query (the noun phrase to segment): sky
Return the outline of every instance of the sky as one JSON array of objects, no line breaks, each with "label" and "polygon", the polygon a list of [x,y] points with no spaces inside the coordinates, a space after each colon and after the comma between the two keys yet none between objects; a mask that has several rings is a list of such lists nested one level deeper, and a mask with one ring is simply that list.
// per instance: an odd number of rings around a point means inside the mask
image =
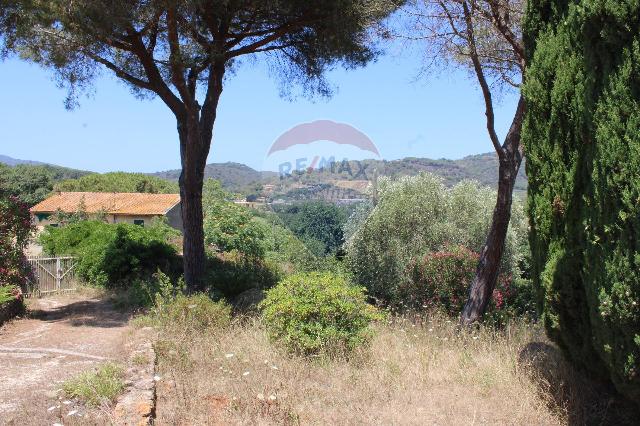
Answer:
[{"label": "sky", "polygon": [[[335,92],[330,99],[299,97],[289,99],[280,97],[282,85],[259,60],[246,64],[226,79],[220,103],[208,163],[239,162],[259,170],[277,167],[265,160],[270,145],[282,134],[296,125],[317,120],[329,120],[349,124],[369,137],[378,148],[381,158],[391,160],[407,157],[456,158],[492,151],[492,145],[487,135],[483,101],[476,82],[465,70],[440,70],[437,75],[420,73],[422,58],[418,51],[390,46],[387,53],[366,67],[348,71],[336,69],[326,74]],[[121,171],[150,172],[180,168],[179,149],[174,116],[160,100],[138,100],[125,85],[105,71],[95,82],[95,89],[90,96],[81,98],[79,107],[71,111],[64,108],[65,90],[56,87],[52,72],[11,57],[0,64],[0,153],[16,158],[39,161],[96,172]],[[517,95],[508,93],[501,96],[496,104],[496,127],[501,138],[506,134],[516,107]]]}]

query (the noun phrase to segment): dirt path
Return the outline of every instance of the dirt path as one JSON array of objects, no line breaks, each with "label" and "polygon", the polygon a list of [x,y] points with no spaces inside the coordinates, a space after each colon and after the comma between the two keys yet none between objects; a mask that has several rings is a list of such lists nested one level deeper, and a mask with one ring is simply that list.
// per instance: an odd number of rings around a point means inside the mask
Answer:
[{"label": "dirt path", "polygon": [[55,424],[83,423],[81,419],[82,410],[72,402],[61,399],[60,385],[65,380],[106,361],[123,359],[126,339],[129,335],[128,316],[115,310],[108,300],[84,295],[67,295],[44,298],[32,301],[28,318],[15,321],[0,328],[0,424]]}]

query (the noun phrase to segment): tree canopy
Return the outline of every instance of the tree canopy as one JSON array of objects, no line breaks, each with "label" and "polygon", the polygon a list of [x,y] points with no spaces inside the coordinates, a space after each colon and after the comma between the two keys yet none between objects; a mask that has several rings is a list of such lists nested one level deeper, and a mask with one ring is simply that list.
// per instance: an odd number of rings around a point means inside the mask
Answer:
[{"label": "tree canopy", "polygon": [[59,82],[69,88],[68,105],[73,105],[79,93],[88,88],[99,70],[108,69],[129,86],[136,96],[158,96],[176,116],[182,169],[179,181],[184,229],[183,257],[186,283],[192,288],[203,288],[205,260],[202,199],[204,172],[225,77],[235,71],[248,55],[258,58],[268,57],[272,68],[287,90],[296,82],[311,92],[328,94],[329,87],[323,77],[325,71],[340,63],[348,68],[364,65],[377,54],[370,29],[391,13],[397,6],[393,0],[328,0],[321,2],[298,0],[236,0],[216,1],[194,0],[108,1],[93,0],[67,1],[8,0],[0,13],[0,30],[5,51],[17,51],[22,58],[36,62],[54,70]]},{"label": "tree canopy", "polygon": [[178,193],[178,186],[175,182],[171,182],[160,178],[139,173],[115,172],[110,173],[85,175],[77,179],[64,180],[54,185],[54,191],[69,192],[129,192],[152,193]]}]

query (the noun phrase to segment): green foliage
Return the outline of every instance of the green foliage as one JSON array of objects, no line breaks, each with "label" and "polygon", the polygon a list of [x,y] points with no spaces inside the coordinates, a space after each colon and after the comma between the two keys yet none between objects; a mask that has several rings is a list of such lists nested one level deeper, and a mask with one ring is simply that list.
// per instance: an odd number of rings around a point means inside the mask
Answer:
[{"label": "green foliage", "polygon": [[229,298],[233,297],[249,289],[255,288],[260,289],[270,288],[277,283],[281,276],[282,272],[278,264],[272,261],[258,258],[249,258],[242,254],[236,251],[225,253],[220,253],[208,256],[207,274],[206,283],[216,291],[220,292],[224,297]]},{"label": "green foliage", "polygon": [[83,176],[77,179],[65,180],[58,183],[54,186],[54,190],[60,192],[114,192],[159,193],[178,193],[179,191],[177,183],[168,181],[157,177],[139,173],[112,172],[103,174],[91,174]]},{"label": "green foliage", "polygon": [[611,379],[619,391],[636,401],[640,401],[640,216],[640,45],[640,3],[636,0],[605,1],[601,0],[566,1],[546,0],[530,3],[525,26],[529,60],[528,77],[524,89],[528,107],[523,132],[523,140],[527,154],[527,173],[530,179],[528,209],[531,225],[532,274],[542,308],[544,323],[550,337],[560,345],[571,360],[599,377]]},{"label": "green foliage", "polygon": [[190,295],[186,295],[182,293],[178,293],[173,299],[163,299],[162,303],[157,303],[153,313],[157,322],[164,327],[177,330],[181,333],[201,333],[208,330],[217,330],[222,329],[228,326],[231,320],[231,307],[223,301],[213,301],[208,295],[201,293]]},{"label": "green foliage", "polygon": [[372,333],[370,326],[371,322],[381,317],[374,307],[367,303],[364,289],[352,285],[341,276],[328,273],[293,274],[268,292],[260,306],[263,311],[263,319],[271,338],[281,343],[291,352],[306,355],[345,355],[368,342]]},{"label": "green foliage", "polygon": [[[479,252],[483,245],[490,226],[496,195],[493,190],[480,187],[477,183],[466,181],[447,189],[441,179],[433,175],[424,173],[416,176],[396,179],[379,179],[379,201],[367,216],[365,211],[353,215],[346,228],[352,235],[346,244],[348,266],[358,283],[367,287],[371,295],[386,301],[397,300],[397,286],[406,279],[407,267],[412,260],[433,252],[445,249],[447,245],[458,245],[466,247],[475,252]],[[520,276],[518,265],[523,259],[523,247],[525,243],[526,223],[520,202],[514,201],[511,223],[508,231],[501,272]]]},{"label": "green foliage", "polygon": [[28,240],[32,231],[32,226],[28,208],[26,204],[14,196],[7,196],[0,191],[0,287],[5,286],[26,288],[27,281],[31,276],[32,273],[24,254],[24,250],[28,244]]},{"label": "green foliage", "polygon": [[62,387],[65,393],[70,397],[79,399],[91,406],[98,407],[105,403],[113,403],[116,399],[125,389],[124,376],[124,369],[116,363],[105,363],[97,368],[96,370],[82,373],[76,377],[63,383]]},{"label": "green foliage", "polygon": [[205,242],[219,252],[227,252],[236,251],[252,259],[263,259],[266,250],[263,242],[265,235],[265,230],[260,222],[253,220],[253,216],[248,209],[225,200],[216,200],[209,203],[205,212],[204,226]]},{"label": "green foliage", "polygon": [[121,286],[136,278],[145,277],[159,269],[168,273],[175,273],[180,263],[175,249],[166,241],[178,232],[158,221],[147,228],[124,223],[110,224],[94,221],[82,221],[58,228],[48,228],[39,236],[45,252],[54,255],[72,255],[78,257],[77,272],[79,276],[90,284],[109,287]]},{"label": "green foliage", "polygon": [[55,166],[47,165],[34,165],[22,164],[11,167],[0,164],[0,192],[17,197],[21,201],[30,206],[34,205],[45,199],[53,189],[55,183],[65,179],[75,179],[87,173],[82,171]]},{"label": "green foliage", "polygon": [[288,229],[284,225],[278,216],[272,213],[264,213],[262,217],[255,217],[254,219],[262,224],[265,234],[264,242],[266,249],[266,260],[275,264],[281,265],[285,272],[289,273],[310,271],[316,268],[321,261],[307,246]]},{"label": "green foliage", "polygon": [[137,302],[137,306],[150,308],[149,312],[136,320],[138,324],[152,325],[174,330],[179,330],[180,333],[200,333],[210,329],[220,329],[229,325],[231,318],[231,307],[223,301],[213,301],[210,296],[202,293],[189,295],[185,294],[186,287],[181,277],[176,286],[167,275],[161,272],[156,272],[151,279],[134,281],[128,290],[127,303]]},{"label": "green foliage", "polygon": [[320,256],[336,252],[344,243],[343,228],[347,218],[346,210],[331,203],[319,201],[306,201],[308,202],[299,203],[281,208],[276,211],[278,215],[286,226],[312,250],[316,255]]}]

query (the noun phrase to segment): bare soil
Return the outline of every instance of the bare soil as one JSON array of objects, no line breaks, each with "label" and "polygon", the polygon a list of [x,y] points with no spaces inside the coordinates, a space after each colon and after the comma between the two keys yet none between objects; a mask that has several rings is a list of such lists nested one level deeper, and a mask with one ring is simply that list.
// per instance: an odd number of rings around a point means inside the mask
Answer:
[{"label": "bare soil", "polygon": [[[119,361],[125,358],[125,343],[131,334],[128,324],[129,315],[115,310],[109,299],[81,293],[77,294],[55,296],[29,301],[29,313],[26,318],[13,321],[0,328],[0,363],[1,367],[0,382],[0,424],[38,425],[95,423],[95,414],[87,411],[75,401],[67,400],[60,387],[64,381],[82,372],[108,361]],[[106,409],[103,416],[109,416]]]}]

